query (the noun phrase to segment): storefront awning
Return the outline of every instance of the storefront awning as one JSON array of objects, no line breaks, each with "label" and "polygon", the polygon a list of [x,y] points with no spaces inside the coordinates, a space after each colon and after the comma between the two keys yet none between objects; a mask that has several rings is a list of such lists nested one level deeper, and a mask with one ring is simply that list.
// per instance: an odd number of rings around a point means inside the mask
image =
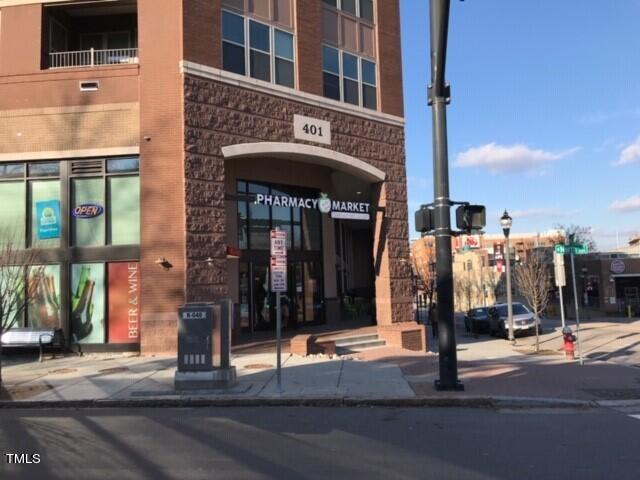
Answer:
[{"label": "storefront awning", "polygon": [[280,142],[259,142],[231,145],[222,147],[222,152],[225,159],[267,157],[278,158],[324,166],[348,173],[371,183],[376,183],[384,181],[386,177],[385,172],[359,159],[330,149],[304,144]]}]

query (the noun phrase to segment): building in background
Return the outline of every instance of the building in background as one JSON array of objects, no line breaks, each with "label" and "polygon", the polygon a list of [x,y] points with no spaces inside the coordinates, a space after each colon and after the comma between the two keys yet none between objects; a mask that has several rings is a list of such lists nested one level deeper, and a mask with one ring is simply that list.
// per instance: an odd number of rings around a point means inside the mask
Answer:
[{"label": "building in background", "polygon": [[46,288],[21,325],[60,325],[68,337],[93,348],[140,348],[144,354],[176,350],[176,310],[182,303],[230,298],[236,306],[235,336],[275,330],[274,299],[269,280],[269,230],[278,227],[288,233],[288,290],[284,295],[286,328],[347,321],[354,303],[363,306],[383,337],[408,348],[423,349],[423,332],[413,321],[408,237],[399,10],[398,0],[162,0],[66,1],[0,0],[0,189],[0,226],[13,228],[19,247],[37,250],[46,270]]}]

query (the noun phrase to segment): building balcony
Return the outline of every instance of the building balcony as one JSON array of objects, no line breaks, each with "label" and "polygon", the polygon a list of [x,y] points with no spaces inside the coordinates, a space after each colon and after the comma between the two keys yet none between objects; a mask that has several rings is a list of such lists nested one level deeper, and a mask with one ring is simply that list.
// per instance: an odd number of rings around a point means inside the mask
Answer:
[{"label": "building balcony", "polygon": [[132,0],[97,1],[96,0],[46,4],[43,10],[43,69],[53,69],[91,67],[110,65],[138,64],[137,23],[137,1]]},{"label": "building balcony", "polygon": [[139,64],[138,52],[138,48],[100,49],[96,49],[92,48],[88,50],[53,52],[49,52],[49,68],[52,69],[101,66],[108,65]]}]

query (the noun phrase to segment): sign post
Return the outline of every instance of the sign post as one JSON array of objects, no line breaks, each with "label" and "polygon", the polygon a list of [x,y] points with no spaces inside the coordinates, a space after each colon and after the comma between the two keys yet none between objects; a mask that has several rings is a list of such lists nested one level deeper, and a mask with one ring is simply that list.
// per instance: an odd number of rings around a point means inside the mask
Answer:
[{"label": "sign post", "polygon": [[583,365],[584,363],[581,345],[580,331],[579,304],[577,294],[577,290],[575,270],[575,263],[574,259],[575,255],[588,253],[588,244],[580,244],[574,243],[574,236],[572,233],[569,237],[569,245],[555,245],[555,252],[563,255],[567,253],[570,253],[572,276],[574,301],[576,316],[576,335],[578,343],[579,357],[580,364]]},{"label": "sign post", "polygon": [[286,232],[277,228],[270,231],[270,240],[271,259],[270,263],[271,291],[276,293],[276,319],[277,341],[276,364],[277,362],[277,392],[281,393],[284,391],[282,387],[281,368],[281,328],[282,324],[281,309],[281,292],[288,290],[287,288]]},{"label": "sign post", "polygon": [[565,326],[565,315],[563,301],[563,296],[562,287],[566,285],[566,280],[564,262],[564,255],[556,252],[554,253],[555,281],[556,285],[559,289],[559,293],[561,316],[562,326],[563,330]]}]

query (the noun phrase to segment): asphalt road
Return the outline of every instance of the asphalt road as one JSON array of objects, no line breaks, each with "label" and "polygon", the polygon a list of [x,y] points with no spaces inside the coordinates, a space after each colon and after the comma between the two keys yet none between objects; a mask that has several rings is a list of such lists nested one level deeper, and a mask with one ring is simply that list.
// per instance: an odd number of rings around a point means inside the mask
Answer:
[{"label": "asphalt road", "polygon": [[[0,478],[59,479],[273,479],[487,479],[638,479],[640,472],[640,420],[627,412],[599,409],[581,411],[567,410],[537,410],[497,411],[480,409],[392,408],[262,408],[133,409],[125,410],[0,410]],[[7,453],[39,454],[41,463],[18,466],[7,464]]]}]

